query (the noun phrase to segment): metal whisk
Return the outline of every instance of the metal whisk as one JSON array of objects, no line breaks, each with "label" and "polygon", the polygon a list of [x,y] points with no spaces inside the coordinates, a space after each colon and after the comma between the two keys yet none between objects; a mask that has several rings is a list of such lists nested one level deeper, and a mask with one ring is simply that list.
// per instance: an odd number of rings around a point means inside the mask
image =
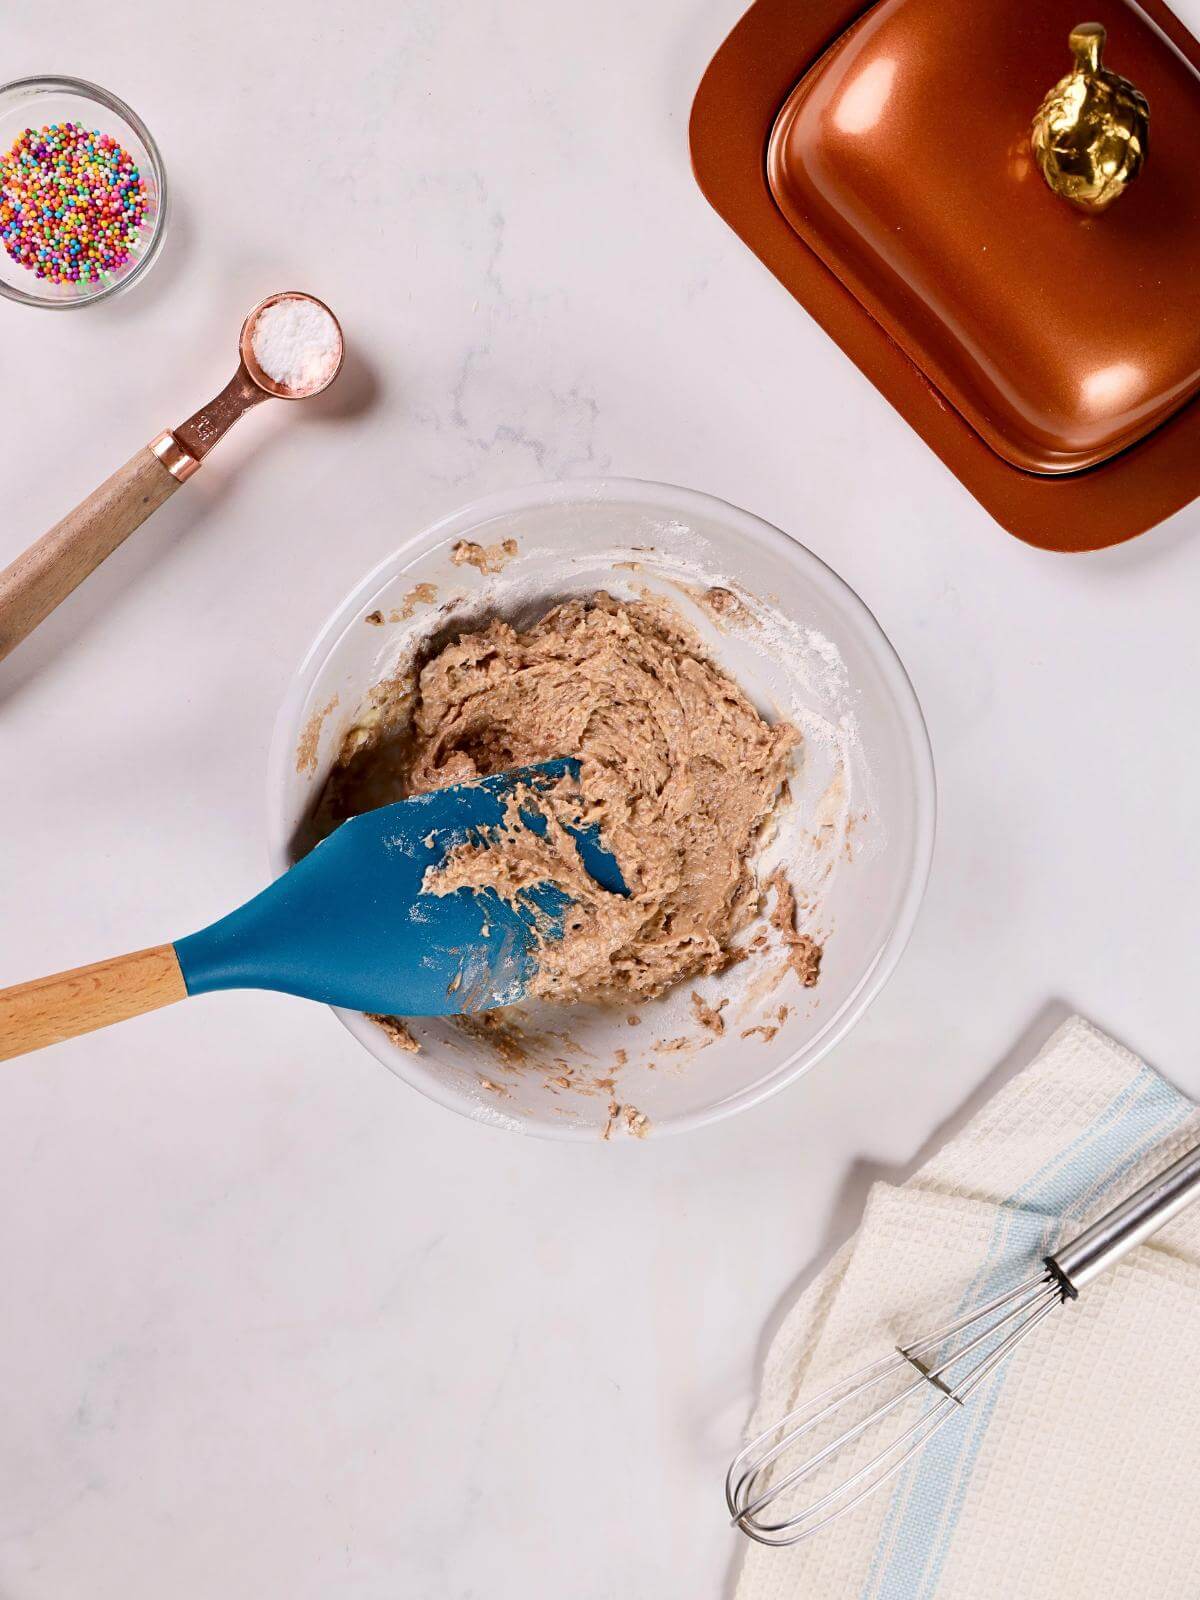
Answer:
[{"label": "metal whisk", "polygon": [[[1044,1261],[1043,1270],[1008,1292],[847,1377],[799,1407],[750,1442],[732,1461],[726,1480],[726,1501],[734,1523],[759,1543],[778,1546],[799,1543],[861,1503],[917,1453],[1044,1318],[1200,1196],[1200,1144]],[[817,1479],[817,1497],[797,1511],[775,1512],[779,1520],[766,1520],[763,1514],[785,1494]],[[899,1388],[824,1443],[824,1434],[888,1380]],[[860,1465],[858,1459],[899,1425],[900,1431]],[[806,1443],[809,1453],[792,1465],[781,1458]],[[826,1490],[823,1482],[841,1469],[842,1475]]]}]

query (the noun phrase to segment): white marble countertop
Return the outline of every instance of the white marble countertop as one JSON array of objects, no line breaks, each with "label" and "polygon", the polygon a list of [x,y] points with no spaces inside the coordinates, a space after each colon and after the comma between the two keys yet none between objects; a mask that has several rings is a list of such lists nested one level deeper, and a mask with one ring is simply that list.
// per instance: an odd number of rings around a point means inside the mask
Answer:
[{"label": "white marble countertop", "polygon": [[0,1591],[7,1600],[250,1597],[636,1600],[726,1594],[737,1544],[723,1522],[719,1478],[746,1411],[765,1338],[802,1277],[852,1229],[871,1180],[901,1174],[1075,1007],[1200,1095],[1196,682],[1199,668],[1200,504],[1134,544],[1089,558],[1039,554],[1002,533],[707,206],[690,179],[685,129],[692,92],[740,0],[318,5],[274,0],[175,9],[133,0],[121,8],[14,6],[5,19],[5,74],[63,71],[95,79],[131,101],[160,140],[177,201],[165,256],[145,284],[111,305],[60,317],[0,303],[2,564],[159,429],[181,419],[226,379],[243,310],[277,286],[310,287],[337,308],[359,361],[321,417],[272,408],[243,422],[202,473],[0,669],[0,983],[188,932],[241,899],[264,875],[264,753],[283,688],[326,612],[404,534],[481,492],[539,478],[610,471],[689,484],[742,504],[793,533],[837,569],[872,606],[910,670],[931,726],[943,808],[933,877],[917,933],[892,982],[855,1032],[801,1084],[757,1110],[683,1139],[586,1147],[521,1140],[448,1115],[385,1073],[324,1010],[262,994],[213,997],[7,1066],[0,1091],[0,1373]]}]

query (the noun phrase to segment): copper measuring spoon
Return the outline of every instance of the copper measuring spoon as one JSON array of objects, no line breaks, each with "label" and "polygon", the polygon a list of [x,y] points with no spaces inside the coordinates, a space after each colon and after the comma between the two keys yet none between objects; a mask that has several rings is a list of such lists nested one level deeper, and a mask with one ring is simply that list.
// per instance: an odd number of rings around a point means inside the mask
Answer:
[{"label": "copper measuring spoon", "polygon": [[[306,400],[328,387],[340,369],[344,353],[341,329],[330,309],[312,295],[288,291],[271,295],[255,306],[243,322],[239,342],[239,365],[232,379],[215,398],[172,431],[163,432],[103,483],[77,507],[0,572],[0,661],[36,628],[90,573],[197,470],[208,452],[244,413],[266,399]],[[286,300],[309,301],[330,315],[338,331],[337,359],[324,380],[305,389],[289,389],[270,378],[254,357],[253,337],[259,317],[269,307]]]}]

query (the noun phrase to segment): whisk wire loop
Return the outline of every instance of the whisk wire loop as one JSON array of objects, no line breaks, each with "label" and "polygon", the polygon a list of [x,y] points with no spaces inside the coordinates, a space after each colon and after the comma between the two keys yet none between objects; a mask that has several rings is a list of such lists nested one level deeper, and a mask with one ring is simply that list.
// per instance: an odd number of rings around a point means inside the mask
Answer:
[{"label": "whisk wire loop", "polygon": [[[892,1476],[959,1410],[968,1397],[1016,1348],[1026,1335],[1063,1300],[1062,1286],[1049,1269],[825,1389],[754,1438],[734,1458],[726,1478],[726,1500],[733,1523],[761,1543],[775,1545],[796,1544],[852,1510]],[[759,1514],[881,1424],[923,1389],[935,1396],[934,1402],[866,1462],[803,1508],[776,1521],[765,1521]],[[906,1369],[917,1374],[912,1381],[774,1481],[770,1481],[770,1468],[843,1408],[853,1406],[873,1389]],[[975,1361],[953,1382],[950,1376],[973,1356]]]}]

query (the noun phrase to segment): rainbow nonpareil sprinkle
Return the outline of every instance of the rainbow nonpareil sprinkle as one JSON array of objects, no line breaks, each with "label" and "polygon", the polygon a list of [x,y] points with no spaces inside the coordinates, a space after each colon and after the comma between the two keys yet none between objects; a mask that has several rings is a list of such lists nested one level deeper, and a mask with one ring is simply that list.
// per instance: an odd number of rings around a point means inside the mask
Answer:
[{"label": "rainbow nonpareil sprinkle", "polygon": [[9,258],[54,284],[93,283],[126,265],[145,221],[149,202],[145,183],[131,155],[114,138],[71,121],[24,131],[0,159],[0,239]]}]

